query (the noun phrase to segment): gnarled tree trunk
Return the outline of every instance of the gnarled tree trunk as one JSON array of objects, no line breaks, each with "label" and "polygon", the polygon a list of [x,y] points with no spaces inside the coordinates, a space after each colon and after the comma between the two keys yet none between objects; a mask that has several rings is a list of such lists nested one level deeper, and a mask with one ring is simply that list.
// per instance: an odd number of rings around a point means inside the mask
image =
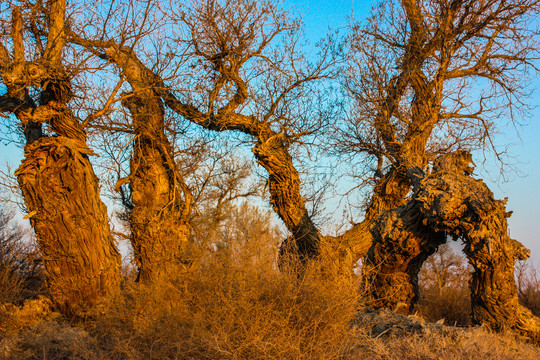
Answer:
[{"label": "gnarled tree trunk", "polygon": [[[105,295],[112,293],[118,289],[120,282],[120,256],[116,249],[109,228],[106,208],[99,195],[99,183],[88,157],[93,154],[86,145],[86,133],[67,105],[72,96],[70,81],[62,64],[62,53],[65,39],[64,20],[66,5],[65,0],[53,0],[47,3],[48,27],[48,40],[42,59],[28,63],[24,59],[23,28],[21,13],[13,8],[13,32],[14,60],[11,64],[6,49],[0,45],[1,72],[2,80],[8,87],[8,103],[17,102],[23,106],[16,106],[13,111],[25,129],[26,140],[25,158],[16,173],[24,198],[25,203],[42,252],[49,289],[52,299],[61,311],[68,316],[78,315]],[[41,87],[39,106],[29,99],[26,89],[30,86]],[[42,137],[41,123],[47,123],[56,136]]]},{"label": "gnarled tree trunk", "polygon": [[61,312],[69,316],[76,315],[95,303],[99,298],[117,290],[120,282],[120,256],[116,249],[109,228],[106,208],[99,197],[99,184],[87,156],[93,154],[83,142],[65,137],[44,137],[26,146],[24,159],[16,174],[21,188],[32,225],[35,231],[42,254],[50,293],[53,300]]},{"label": "gnarled tree trunk", "polygon": [[275,211],[284,222],[292,235],[280,248],[280,257],[287,256],[298,256],[301,262],[319,255],[321,238],[319,232],[308,213],[305,206],[305,202],[300,192],[300,180],[298,172],[294,166],[285,141],[282,136],[274,135],[264,141],[260,138],[252,150],[260,165],[268,171],[268,183],[270,195],[270,201]]},{"label": "gnarled tree trunk", "polygon": [[505,211],[505,201],[495,200],[492,193],[484,183],[471,177],[470,154],[463,152],[457,152],[440,157],[435,163],[432,174],[425,177],[419,184],[411,201],[407,204],[385,213],[378,219],[373,229],[374,243],[368,255],[364,272],[366,287],[374,305],[409,310],[418,296],[417,276],[423,262],[449,236],[462,239],[465,243],[465,253],[474,269],[472,284],[472,309],[475,322],[485,324],[494,329],[513,329],[533,338],[540,336],[540,320],[519,304],[514,275],[514,264],[516,259],[528,258],[529,251],[507,235],[507,218],[510,214]]},{"label": "gnarled tree trunk", "polygon": [[423,263],[437,248],[441,244],[445,242],[445,234],[433,232],[422,223],[422,217],[418,208],[420,203],[412,201],[407,204],[383,214],[371,229],[374,241],[370,249],[362,270],[364,286],[369,295],[370,305],[376,307],[387,307],[399,312],[408,313],[419,297],[418,275]]},{"label": "gnarled tree trunk", "polygon": [[373,244],[373,237],[371,230],[380,215],[385,212],[403,205],[407,200],[407,194],[411,188],[410,182],[406,176],[392,166],[387,173],[380,178],[374,187],[372,195],[367,208],[364,220],[354,226],[343,234],[334,239],[330,239],[331,246],[340,248],[343,252],[347,253],[346,257],[349,258],[345,262],[344,266],[350,268],[363,257],[367,256],[369,250]]},{"label": "gnarled tree trunk", "polygon": [[179,173],[174,161],[172,148],[164,133],[164,110],[160,100],[150,89],[133,95],[122,103],[131,111],[136,138],[134,142],[130,164],[129,185],[131,189],[132,206],[129,217],[132,243],[136,262],[139,269],[138,280],[147,283],[154,282],[178,271],[180,266],[186,263],[189,232],[190,193]]}]

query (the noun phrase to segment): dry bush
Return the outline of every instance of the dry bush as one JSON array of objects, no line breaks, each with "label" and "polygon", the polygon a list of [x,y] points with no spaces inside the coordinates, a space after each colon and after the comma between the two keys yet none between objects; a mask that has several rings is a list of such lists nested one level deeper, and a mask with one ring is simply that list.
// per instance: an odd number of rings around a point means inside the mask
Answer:
[{"label": "dry bush", "polygon": [[24,300],[35,298],[39,295],[45,293],[45,282],[42,264],[40,255],[32,239],[27,233],[14,219],[14,213],[4,208],[0,208],[0,304],[6,303],[21,304]]},{"label": "dry bush", "polygon": [[439,247],[438,251],[427,260],[420,272],[419,277],[419,281],[421,296],[415,308],[419,315],[429,321],[435,322],[444,319],[445,323],[451,325],[464,326],[468,326],[472,324],[471,311],[471,298],[469,286],[470,275],[471,271],[468,266],[465,257],[454,252],[447,243]]},{"label": "dry bush", "polygon": [[86,328],[96,338],[102,351],[111,359],[342,359],[357,340],[349,325],[360,305],[359,283],[355,277],[341,277],[322,270],[328,268],[324,259],[311,262],[302,273],[293,268],[278,270],[275,265],[281,234],[273,227],[268,213],[245,203],[227,208],[228,218],[215,228],[215,240],[209,240],[195,262],[188,268],[181,267],[164,282],[148,286],[140,284],[127,284],[121,296],[111,300],[96,314],[89,314],[92,320],[86,323]]},{"label": "dry bush", "polygon": [[[292,267],[279,272],[275,265],[276,249],[269,232],[261,232],[261,237],[253,230],[264,228],[255,222],[247,226],[234,225],[231,221],[228,225],[227,238],[221,238],[220,246],[209,246],[189,268],[181,267],[165,281],[149,286],[131,282],[133,274],[128,270],[121,294],[109,299],[77,322],[67,323],[46,298],[24,302],[24,306],[0,305],[0,360],[47,359],[99,360],[204,359],[404,359],[518,359],[539,358],[540,350],[509,337],[490,335],[481,330],[446,330],[441,326],[416,326],[417,322],[426,323],[416,316],[414,321],[402,315],[378,315],[374,321],[387,330],[377,333],[359,320],[363,309],[357,276],[333,275],[330,258],[311,262],[302,273],[294,267],[294,262],[286,263]],[[415,326],[409,326],[401,320],[394,321],[395,316],[400,316]],[[232,212],[235,218],[241,219],[242,213]]]},{"label": "dry bush", "polygon": [[424,289],[421,297],[415,308],[421,316],[428,321],[435,322],[444,319],[445,324],[457,326],[468,326],[472,324],[470,295],[470,291],[466,282],[463,286],[446,288],[441,290],[432,288]]},{"label": "dry bush", "polygon": [[357,359],[384,360],[482,360],[528,360],[540,358],[540,349],[535,345],[522,342],[511,336],[490,334],[480,327],[460,333],[443,334],[439,333],[411,333],[405,336],[385,336],[360,343],[357,349]]},{"label": "dry bush", "polygon": [[253,265],[235,260],[241,258],[254,258],[247,254],[240,256],[236,251],[234,258],[221,251],[216,251],[207,256],[196,270],[180,274],[169,282],[149,287],[137,285],[126,289],[125,295],[109,303],[104,314],[92,321],[91,332],[107,351],[109,358],[116,359],[340,359],[353,346],[353,339],[349,324],[357,309],[358,302],[357,285],[354,278],[323,278],[318,270],[319,264],[313,263],[302,277],[286,272],[279,273],[270,263]]},{"label": "dry bush", "polygon": [[126,285],[122,294],[104,304],[87,318],[72,326],[48,308],[45,300],[29,302],[23,307],[0,310],[0,360],[44,359],[51,360],[146,359],[366,359],[479,359],[529,359],[540,358],[540,348],[524,343],[509,336],[488,334],[484,329],[446,328],[440,325],[414,325],[426,323],[423,319],[395,314],[388,311],[373,320],[378,324],[383,324],[386,330],[376,333],[360,320],[356,278],[328,276],[325,262],[311,263],[302,277],[289,272],[278,273],[271,264],[252,266],[236,261],[237,256],[227,256],[227,252],[211,251],[191,270],[181,270],[167,282],[150,287],[131,283]]},{"label": "dry bush", "polygon": [[516,265],[516,269],[515,273],[520,303],[530,309],[535,316],[540,316],[540,279],[538,279],[538,273],[535,267],[530,260],[518,261]]}]

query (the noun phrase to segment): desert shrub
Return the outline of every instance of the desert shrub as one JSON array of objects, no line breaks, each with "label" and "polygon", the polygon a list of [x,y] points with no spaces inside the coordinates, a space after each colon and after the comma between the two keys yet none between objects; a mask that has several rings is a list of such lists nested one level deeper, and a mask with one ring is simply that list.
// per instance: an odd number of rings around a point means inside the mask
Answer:
[{"label": "desert shrub", "polygon": [[[277,270],[275,258],[277,249],[276,236],[262,226],[268,220],[264,217],[245,225],[240,212],[233,212],[239,224],[229,223],[227,233],[216,246],[209,242],[191,264],[181,266],[164,281],[150,285],[134,283],[134,269],[127,264],[123,271],[125,279],[121,293],[111,297],[88,313],[87,317],[68,321],[54,311],[54,305],[45,298],[28,301],[19,306],[8,304],[0,305],[0,360],[47,359],[125,360],[178,359],[363,359],[517,359],[538,358],[539,350],[509,337],[491,335],[478,329],[459,332],[433,331],[431,326],[407,327],[387,316],[378,315],[376,322],[386,329],[397,329],[375,333],[359,321],[363,308],[358,277],[331,272],[335,267],[330,258],[309,262],[302,272],[293,260],[283,263],[290,267]],[[424,291],[422,315],[430,320],[445,318],[447,323],[453,323],[460,309],[468,312],[469,306],[459,304],[459,299],[468,300],[470,296],[458,293],[457,279],[444,282],[442,293],[431,275],[423,273],[421,277]]]},{"label": "desert shrub", "polygon": [[13,213],[4,208],[0,208],[0,304],[5,303],[21,304],[24,300],[34,298],[45,292],[45,284],[42,264],[40,255],[30,236],[27,233],[14,219]]},{"label": "desert shrub", "polygon": [[456,254],[448,244],[444,244],[439,248],[438,252],[431,256],[425,263],[419,275],[419,283],[421,292],[421,296],[416,306],[418,313],[427,320],[433,322],[444,319],[445,323],[452,325],[465,326],[471,325],[471,307],[469,283],[470,275],[471,270],[468,267],[465,257],[461,255]]},{"label": "desert shrub", "polygon": [[[190,269],[182,268],[167,281],[149,286],[125,281],[122,293],[109,299],[77,322],[68,322],[55,312],[52,304],[44,298],[26,302],[23,307],[0,305],[0,360],[47,359],[97,360],[102,359],[120,360],[183,359],[366,359],[507,359],[531,359],[540,357],[540,349],[509,336],[489,334],[483,328],[446,330],[441,326],[408,326],[402,322],[423,324],[425,320],[401,315],[375,314],[374,322],[387,330],[375,333],[361,321],[358,312],[363,312],[358,291],[358,281],[355,277],[335,276],[328,272],[325,260],[310,263],[304,273],[289,271],[278,272],[270,261],[256,264],[251,261],[243,263],[237,259],[254,259],[220,249],[210,251]],[[400,316],[402,321],[393,321]]]},{"label": "desert shrub", "polygon": [[422,289],[422,295],[416,307],[419,314],[428,321],[435,322],[444,319],[444,323],[449,325],[464,326],[468,326],[472,324],[471,312],[470,291],[466,283],[464,286],[456,287],[450,287],[442,289],[426,288]]},{"label": "desert shrub", "polygon": [[115,359],[340,359],[352,346],[353,338],[349,325],[358,307],[358,284],[354,278],[332,278],[320,274],[320,263],[312,263],[302,276],[291,272],[278,272],[271,262],[259,263],[236,261],[254,257],[239,253],[237,248],[232,257],[223,251],[214,251],[207,255],[198,268],[182,273],[163,284],[155,284],[151,287],[133,285],[125,289],[124,295],[111,301],[103,311],[103,316],[95,316],[90,326],[92,335],[100,339],[110,358]]},{"label": "desert shrub", "polygon": [[535,316],[540,316],[540,281],[538,278],[538,273],[535,267],[529,259],[524,261],[518,261],[516,265],[516,269],[515,273],[520,303],[530,309]]}]

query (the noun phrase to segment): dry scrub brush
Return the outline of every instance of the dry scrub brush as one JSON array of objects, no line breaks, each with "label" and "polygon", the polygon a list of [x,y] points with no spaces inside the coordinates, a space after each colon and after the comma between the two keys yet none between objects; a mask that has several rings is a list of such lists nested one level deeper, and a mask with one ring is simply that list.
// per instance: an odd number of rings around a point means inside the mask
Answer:
[{"label": "dry scrub brush", "polygon": [[44,279],[41,257],[30,234],[18,224],[14,218],[14,212],[10,211],[7,207],[0,206],[0,305],[5,303],[20,304],[26,299],[33,298],[45,292]]},{"label": "dry scrub brush", "polygon": [[472,317],[470,284],[472,269],[467,263],[467,259],[461,254],[454,252],[449,244],[445,244],[440,246],[436,253],[429,257],[423,266],[419,274],[419,281],[421,296],[415,308],[422,317],[429,321],[435,322],[443,319],[447,325],[468,326],[472,325]]},{"label": "dry scrub brush", "polygon": [[[242,262],[235,259],[253,258],[252,254],[233,254],[226,248],[207,252],[193,269],[180,271],[168,281],[151,287],[136,285],[126,287],[124,295],[112,301],[103,310],[103,315],[93,318],[90,332],[97,337],[110,359],[340,359],[352,348],[355,340],[349,328],[359,303],[358,284],[353,277],[336,278],[328,274],[321,275],[320,262],[313,262],[301,277],[290,272],[278,272],[272,259],[256,262]],[[244,247],[253,251],[254,247]]]},{"label": "dry scrub brush", "polygon": [[459,329],[433,331],[433,326],[407,327],[407,320],[394,323],[387,317],[380,315],[374,320],[387,330],[377,333],[358,315],[364,311],[358,276],[332,273],[336,268],[331,258],[309,262],[306,269],[300,274],[294,267],[294,261],[287,263],[290,268],[278,270],[276,264],[279,234],[262,230],[267,219],[251,222],[242,222],[242,210],[231,212],[240,223],[227,222],[227,235],[206,244],[198,253],[193,263],[180,266],[164,280],[151,286],[134,283],[132,278],[126,278],[121,294],[107,300],[85,318],[70,323],[54,311],[52,303],[45,298],[25,302],[24,306],[0,305],[0,360],[45,359],[101,360],[202,359],[352,359],[525,359],[540,358],[540,349],[518,341],[509,336],[491,335],[480,329],[469,330]]},{"label": "dry scrub brush", "polygon": [[[373,334],[357,314],[363,311],[357,278],[331,274],[326,259],[310,263],[302,277],[292,271],[276,271],[274,257],[244,262],[240,259],[254,259],[254,254],[239,254],[238,251],[257,251],[257,246],[241,248],[230,246],[208,249],[191,268],[181,268],[165,282],[149,286],[126,281],[122,294],[109,300],[87,318],[71,324],[49,308],[52,304],[44,298],[27,302],[23,308],[0,306],[0,360],[45,359],[101,360],[202,359],[366,359],[499,359],[527,359],[540,358],[540,349],[507,336],[489,334],[478,328],[471,330],[453,329],[436,332],[429,326],[410,329],[402,323],[393,325],[388,322],[383,325],[391,331]],[[384,321],[384,315],[375,321]]]}]

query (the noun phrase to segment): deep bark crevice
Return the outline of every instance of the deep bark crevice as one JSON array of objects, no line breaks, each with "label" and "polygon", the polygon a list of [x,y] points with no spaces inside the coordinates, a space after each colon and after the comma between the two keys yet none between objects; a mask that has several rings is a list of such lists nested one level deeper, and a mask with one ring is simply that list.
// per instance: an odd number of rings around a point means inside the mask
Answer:
[{"label": "deep bark crevice", "polygon": [[109,230],[107,212],[106,208],[99,196],[99,182],[93,171],[88,156],[94,154],[83,142],[63,137],[44,137],[25,147],[25,158],[16,173],[25,201],[26,207],[42,253],[50,295],[61,312],[69,316],[79,315],[94,304],[101,297],[115,292],[119,288],[121,259]]}]

